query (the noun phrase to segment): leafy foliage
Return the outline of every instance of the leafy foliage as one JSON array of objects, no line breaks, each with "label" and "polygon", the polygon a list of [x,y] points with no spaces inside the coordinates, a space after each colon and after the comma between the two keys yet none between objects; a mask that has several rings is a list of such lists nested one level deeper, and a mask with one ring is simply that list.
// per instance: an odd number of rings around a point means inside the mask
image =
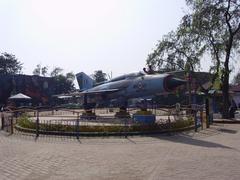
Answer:
[{"label": "leafy foliage", "polygon": [[51,77],[55,77],[61,75],[63,71],[63,69],[59,67],[55,67],[50,74]]},{"label": "leafy foliage", "polygon": [[40,76],[41,72],[41,65],[39,63],[33,71],[33,74],[36,75]]},{"label": "leafy foliage", "polygon": [[33,74],[36,75],[40,76],[41,75],[45,77],[47,75],[48,71],[48,67],[47,66],[43,66],[42,68],[41,64],[37,64],[35,69],[33,70]]},{"label": "leafy foliage", "polygon": [[42,76],[46,77],[44,76],[46,76],[48,71],[48,67],[46,66],[45,66],[41,68],[41,72]]},{"label": "leafy foliage", "polygon": [[215,73],[218,74],[220,70],[222,71],[221,78],[223,97],[223,117],[228,119],[229,115],[228,110],[230,105],[229,96],[229,75],[231,71],[229,67],[230,62],[233,58],[235,53],[239,48],[240,40],[239,36],[240,30],[240,0],[230,0],[222,1],[214,0],[198,1],[188,0],[187,2],[194,12],[189,19],[194,30],[200,35],[202,39],[202,43],[208,44],[208,49],[212,56],[212,58],[215,63],[216,69]]},{"label": "leafy foliage", "polygon": [[14,57],[16,56],[5,52],[0,55],[0,74],[17,74],[21,72],[22,68],[22,63],[18,61],[16,57]]},{"label": "leafy foliage", "polygon": [[55,89],[56,87],[56,91],[54,91],[58,94],[71,92],[70,91],[76,90],[75,89],[73,81],[75,79],[70,79],[66,76],[62,74],[58,75],[54,77],[53,77],[57,82]]},{"label": "leafy foliage", "polygon": [[[73,72],[70,72],[65,75],[61,72],[63,72],[63,69],[59,67],[55,67],[50,74],[50,76],[54,78],[54,79],[57,83],[56,84],[55,91],[53,91],[57,94],[67,93],[71,91],[75,90],[74,84],[75,76]],[[35,75],[39,75],[46,76],[48,73],[48,68],[47,66],[41,67],[41,66],[39,63],[34,70],[33,73]]]},{"label": "leafy foliage", "polygon": [[56,89],[56,93],[59,94],[63,93],[67,93],[71,91],[75,90],[74,84],[73,82],[75,78],[75,76],[73,72],[70,72],[66,74],[67,75],[62,74],[63,69],[58,67],[56,67],[56,69],[55,67],[51,73],[50,73],[53,78],[57,81]]},{"label": "leafy foliage", "polygon": [[215,75],[212,80],[213,84],[215,80],[219,79],[220,73],[221,86],[223,94],[223,117],[228,118],[229,100],[229,75],[231,71],[229,65],[235,54],[239,53],[240,37],[240,0],[226,0],[222,1],[216,0],[186,0],[191,12],[183,17],[181,23],[176,31],[170,33],[161,40],[152,54],[150,54],[147,60],[147,63],[153,65],[166,68],[169,70],[174,70],[183,69],[183,64],[189,64],[194,71],[199,66],[200,58],[205,54],[210,54],[214,65],[209,70]]},{"label": "leafy foliage", "polygon": [[93,79],[94,79],[96,83],[100,83],[106,81],[107,79],[107,74],[105,73],[101,70],[96,70],[98,71],[95,71],[93,75]]},{"label": "leafy foliage", "polygon": [[[165,69],[166,71],[185,70],[185,66],[187,63],[190,64],[192,70],[200,67],[200,58],[202,55],[204,51],[205,47],[198,43],[193,44],[196,38],[197,38],[193,33],[186,31],[183,27],[179,27],[177,31],[175,32],[173,31],[164,36],[162,40],[157,44],[157,48],[155,49],[153,53],[149,54],[147,61],[147,64],[158,68],[159,69]],[[192,44],[192,46],[189,46],[189,44]]]},{"label": "leafy foliage", "polygon": [[26,114],[25,113],[23,114],[18,118],[17,123],[18,125],[25,128],[34,129],[36,128],[36,124],[30,120],[30,117]]},{"label": "leafy foliage", "polygon": [[75,79],[75,74],[72,72],[68,72],[66,75],[67,80],[72,81],[72,83]]},{"label": "leafy foliage", "polygon": [[[193,126],[194,122],[192,117],[188,117],[187,119],[183,120],[178,120],[169,124],[159,124],[155,123],[151,124],[138,123],[134,123],[129,126],[120,125],[106,125],[108,126],[102,125],[81,125],[79,130],[81,131],[79,132],[89,132],[87,133],[94,132],[102,134],[100,133],[106,133],[117,132],[121,133],[126,132],[150,132],[166,130],[172,131],[181,130],[181,129]],[[61,132],[76,132],[76,126],[72,125],[62,124],[64,123],[55,124],[51,124],[49,120],[49,122],[43,121],[45,122],[40,122],[39,126],[39,130],[42,131],[47,131],[52,132],[50,131]],[[18,118],[17,125],[21,127],[22,128],[26,128],[32,130],[36,130],[36,122],[32,121],[30,117],[29,117],[25,114],[24,114]],[[23,129],[18,129],[23,131],[25,130]]]}]

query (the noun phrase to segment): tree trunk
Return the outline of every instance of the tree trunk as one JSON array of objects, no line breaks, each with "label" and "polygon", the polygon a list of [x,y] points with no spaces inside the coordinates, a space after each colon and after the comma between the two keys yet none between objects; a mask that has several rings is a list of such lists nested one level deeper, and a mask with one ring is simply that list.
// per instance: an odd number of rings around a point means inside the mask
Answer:
[{"label": "tree trunk", "polygon": [[230,117],[229,114],[230,101],[229,100],[229,72],[230,74],[229,67],[229,62],[232,46],[233,39],[233,35],[230,35],[228,42],[226,46],[226,55],[224,65],[224,69],[222,83],[223,81],[222,87],[223,103],[223,105],[222,118],[226,118],[226,119]]},{"label": "tree trunk", "polygon": [[228,72],[224,72],[223,82],[222,89],[223,101],[223,105],[222,118],[226,118],[225,119],[229,118],[229,109],[230,105],[229,96],[229,74]]}]

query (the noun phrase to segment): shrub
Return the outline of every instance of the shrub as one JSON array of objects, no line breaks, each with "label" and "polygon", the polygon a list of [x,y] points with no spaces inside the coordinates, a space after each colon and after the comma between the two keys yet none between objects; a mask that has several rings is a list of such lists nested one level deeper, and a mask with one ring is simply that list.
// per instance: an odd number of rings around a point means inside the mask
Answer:
[{"label": "shrub", "polygon": [[[195,123],[193,117],[188,117],[188,119],[175,121],[169,124],[168,123],[164,124],[156,124],[158,123],[150,124],[141,124],[143,123],[127,125],[128,126],[123,125],[82,125],[79,127],[79,131],[82,132],[106,132],[104,133],[111,132],[148,132],[152,131],[153,132],[170,129],[175,130],[191,126]],[[60,124],[56,124],[40,123],[39,126],[39,130],[46,131],[68,132],[76,132],[76,126],[72,125]],[[24,128],[35,129],[36,129],[36,123],[31,121],[29,117],[25,114],[22,114],[18,119],[18,125]]]},{"label": "shrub", "polygon": [[36,128],[36,124],[30,120],[30,119],[27,114],[22,114],[17,120],[17,125],[18,125],[25,128],[34,129]]},{"label": "shrub", "polygon": [[192,117],[188,117],[188,119],[186,120],[179,120],[175,122],[171,123],[171,128],[174,129],[178,129],[186,127],[188,127],[194,124],[194,118]]}]

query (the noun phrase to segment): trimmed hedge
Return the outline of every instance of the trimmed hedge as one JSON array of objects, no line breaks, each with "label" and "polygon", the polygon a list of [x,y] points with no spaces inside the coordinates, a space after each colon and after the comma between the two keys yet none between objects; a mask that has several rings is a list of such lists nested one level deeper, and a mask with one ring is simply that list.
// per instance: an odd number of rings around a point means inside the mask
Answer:
[{"label": "trimmed hedge", "polygon": [[[134,124],[130,124],[125,126],[124,124],[120,125],[80,125],[79,128],[79,132],[105,132],[103,133],[114,132],[152,132],[164,130],[169,130],[180,129],[192,126],[194,123],[193,118],[189,118],[186,120],[179,120],[175,122],[163,124],[156,124],[158,123],[150,124],[137,124],[139,123]],[[41,124],[40,122],[39,126],[39,130],[49,132],[47,131],[62,132],[77,132],[77,126],[73,125],[59,124]],[[35,130],[36,128],[36,123],[30,120],[30,118],[25,114],[24,114],[18,119],[17,123],[17,126],[22,128]]]}]

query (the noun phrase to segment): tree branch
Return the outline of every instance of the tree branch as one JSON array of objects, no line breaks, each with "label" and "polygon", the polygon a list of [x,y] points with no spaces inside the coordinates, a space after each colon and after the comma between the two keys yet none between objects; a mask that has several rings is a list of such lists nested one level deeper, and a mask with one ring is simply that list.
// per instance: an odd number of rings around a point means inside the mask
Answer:
[{"label": "tree branch", "polygon": [[215,57],[217,61],[217,65],[216,69],[217,71],[218,72],[214,73],[211,83],[212,81],[212,85],[209,87],[212,88],[213,86],[213,85],[219,74],[220,60],[219,56],[219,52],[217,48],[216,49],[215,39],[210,31],[209,36],[210,37],[209,40],[211,45],[213,49]]},{"label": "tree branch", "polygon": [[225,17],[226,22],[230,33],[230,34],[234,33],[232,32],[232,28],[230,22],[230,21],[232,17],[229,12],[230,8],[230,4],[231,0],[228,0],[228,4],[227,9],[224,15]]},{"label": "tree branch", "polygon": [[234,34],[235,36],[240,29],[240,23],[239,23],[237,29],[233,32],[233,36]]}]

